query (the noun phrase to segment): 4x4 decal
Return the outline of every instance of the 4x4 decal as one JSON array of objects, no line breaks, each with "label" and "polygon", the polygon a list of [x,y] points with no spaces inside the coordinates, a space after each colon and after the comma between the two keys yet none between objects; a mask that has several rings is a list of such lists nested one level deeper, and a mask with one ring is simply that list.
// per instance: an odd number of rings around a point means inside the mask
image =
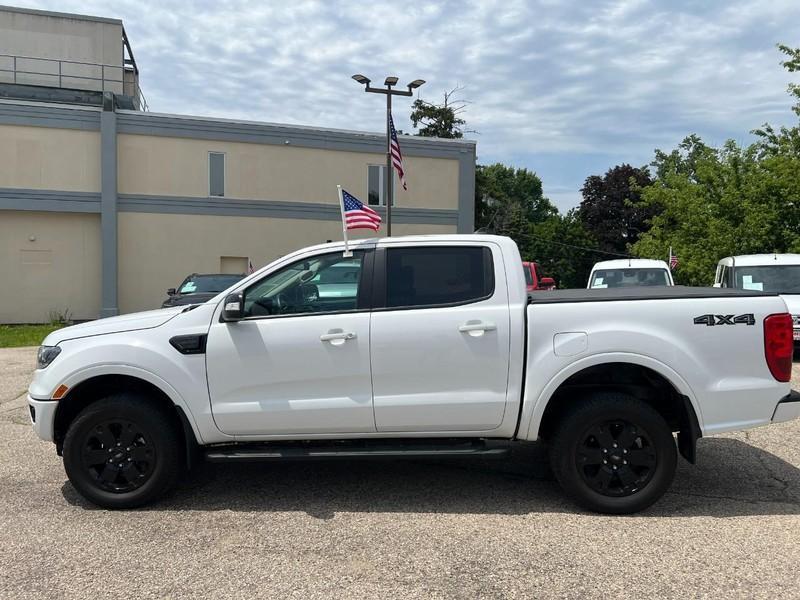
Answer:
[{"label": "4x4 decal", "polygon": [[713,326],[718,325],[735,325],[739,324],[750,325],[750,326],[755,325],[754,313],[746,313],[748,314],[734,315],[720,315],[708,314],[699,316],[694,318],[694,324],[699,325]]}]

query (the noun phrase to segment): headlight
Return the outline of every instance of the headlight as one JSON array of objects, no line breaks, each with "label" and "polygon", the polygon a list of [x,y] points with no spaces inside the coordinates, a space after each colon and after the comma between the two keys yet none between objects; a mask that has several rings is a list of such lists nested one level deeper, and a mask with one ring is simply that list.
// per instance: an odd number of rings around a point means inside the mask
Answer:
[{"label": "headlight", "polygon": [[37,355],[37,368],[42,369],[46,368],[61,352],[61,348],[58,346],[40,346]]}]

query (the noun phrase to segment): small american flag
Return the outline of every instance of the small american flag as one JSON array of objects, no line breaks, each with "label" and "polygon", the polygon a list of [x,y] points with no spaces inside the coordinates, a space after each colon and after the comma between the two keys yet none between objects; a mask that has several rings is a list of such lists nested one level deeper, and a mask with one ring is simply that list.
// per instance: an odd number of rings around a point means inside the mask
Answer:
[{"label": "small american flag", "polygon": [[390,152],[394,169],[397,171],[401,183],[404,190],[407,190],[407,187],[404,176],[404,171],[401,152],[396,131],[391,114],[389,114],[391,139],[390,146]]},{"label": "small american flag", "polygon": [[670,270],[674,270],[678,267],[679,263],[679,260],[677,255],[672,255],[671,254],[669,263],[670,269]]},{"label": "small american flag", "polygon": [[377,212],[362,203],[356,198],[344,190],[341,190],[346,227],[346,229],[371,229],[375,231],[379,229],[381,222],[381,217]]}]

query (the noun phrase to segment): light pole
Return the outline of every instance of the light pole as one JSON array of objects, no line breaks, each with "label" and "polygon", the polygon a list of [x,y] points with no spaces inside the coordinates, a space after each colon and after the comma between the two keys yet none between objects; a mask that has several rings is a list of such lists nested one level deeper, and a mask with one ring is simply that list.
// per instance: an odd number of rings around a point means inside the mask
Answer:
[{"label": "light pole", "polygon": [[355,81],[365,86],[365,92],[383,94],[387,96],[386,131],[387,139],[385,191],[387,236],[391,236],[391,214],[393,199],[393,169],[391,151],[391,118],[392,96],[413,96],[413,90],[424,84],[425,80],[417,79],[407,85],[408,90],[397,90],[392,88],[398,83],[398,78],[393,76],[386,77],[384,82],[385,88],[370,87],[371,80],[363,75],[357,74],[352,76]]}]

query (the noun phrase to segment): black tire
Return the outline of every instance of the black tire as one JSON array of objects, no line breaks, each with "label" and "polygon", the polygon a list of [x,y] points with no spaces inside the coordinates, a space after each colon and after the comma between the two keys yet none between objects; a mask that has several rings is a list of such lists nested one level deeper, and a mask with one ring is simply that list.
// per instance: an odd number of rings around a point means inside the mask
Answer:
[{"label": "black tire", "polygon": [[656,502],[670,486],[675,472],[677,460],[676,444],[669,426],[657,411],[649,405],[626,394],[614,392],[598,392],[570,409],[560,421],[550,443],[550,458],[553,472],[566,494],[579,505],[592,511],[611,514],[627,514],[641,511]]},{"label": "black tire", "polygon": [[129,393],[119,393],[100,400],[86,407],[70,425],[64,440],[63,457],[66,474],[77,491],[88,500],[101,507],[113,509],[133,508],[149,503],[166,493],[174,484],[183,466],[182,438],[172,415],[140,395]]}]

